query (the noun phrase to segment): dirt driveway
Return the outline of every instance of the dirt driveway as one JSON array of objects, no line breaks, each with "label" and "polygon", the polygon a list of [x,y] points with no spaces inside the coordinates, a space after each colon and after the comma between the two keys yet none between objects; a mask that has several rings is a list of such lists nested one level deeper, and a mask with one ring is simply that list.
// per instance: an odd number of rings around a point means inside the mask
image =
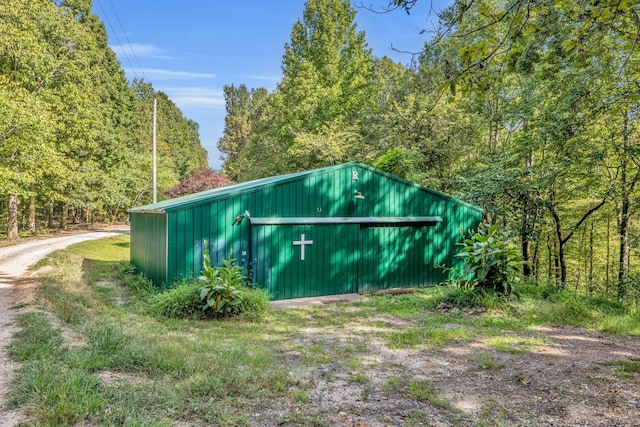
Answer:
[{"label": "dirt driveway", "polygon": [[16,365],[9,358],[7,352],[7,346],[12,335],[16,330],[15,322],[17,314],[16,310],[11,308],[22,303],[29,302],[33,296],[33,290],[36,285],[27,272],[29,266],[35,263],[50,253],[78,242],[103,238],[123,233],[128,233],[128,228],[120,227],[111,230],[59,236],[27,241],[26,242],[0,248],[0,426],[6,427],[15,425],[19,420],[17,414],[4,411],[8,390]]}]

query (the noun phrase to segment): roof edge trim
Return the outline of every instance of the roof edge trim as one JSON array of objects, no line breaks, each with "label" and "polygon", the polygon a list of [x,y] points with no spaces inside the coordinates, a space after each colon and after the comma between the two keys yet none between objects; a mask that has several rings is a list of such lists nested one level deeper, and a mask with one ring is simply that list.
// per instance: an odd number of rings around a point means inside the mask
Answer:
[{"label": "roof edge trim", "polygon": [[150,209],[139,209],[131,208],[133,209],[128,209],[127,213],[136,213],[136,214],[140,213],[159,214],[164,214],[167,212],[163,209],[156,209],[158,210]]},{"label": "roof edge trim", "polygon": [[306,224],[398,224],[430,224],[434,225],[443,220],[441,216],[406,216],[404,217],[284,217],[272,218],[250,217],[250,221],[252,225],[283,225]]}]

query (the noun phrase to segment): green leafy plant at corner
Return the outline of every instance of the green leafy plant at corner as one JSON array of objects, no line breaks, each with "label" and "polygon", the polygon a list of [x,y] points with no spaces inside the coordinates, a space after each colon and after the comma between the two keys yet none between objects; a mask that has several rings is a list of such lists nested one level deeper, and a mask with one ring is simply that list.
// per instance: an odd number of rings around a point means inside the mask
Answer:
[{"label": "green leafy plant at corner", "polygon": [[456,256],[464,259],[464,264],[461,272],[450,270],[450,281],[463,288],[471,288],[482,291],[492,291],[500,295],[508,296],[513,293],[517,296],[513,285],[518,278],[520,267],[523,263],[520,253],[514,241],[515,240],[511,233],[501,229],[496,225],[489,226],[483,222],[471,237],[458,244],[464,248]]},{"label": "green leafy plant at corner", "polygon": [[[169,290],[151,295],[148,299],[152,313],[160,316],[172,318],[197,319],[216,317],[234,316],[245,321],[256,321],[261,319],[270,312],[269,295],[265,290],[245,286],[246,280],[241,268],[233,264],[233,259],[223,261],[223,265],[218,267],[212,267],[209,260],[209,254],[205,251],[205,257],[203,275],[197,278],[190,278],[173,283]],[[203,281],[207,282],[204,287]]]},{"label": "green leafy plant at corner", "polygon": [[218,315],[232,315],[237,314],[241,311],[242,299],[242,289],[247,278],[242,274],[242,268],[234,264],[235,259],[223,260],[223,266],[219,267],[212,267],[210,261],[209,250],[204,250],[204,269],[199,279],[206,282],[208,284],[200,289],[200,295],[201,301],[205,303],[205,310],[209,309]]}]

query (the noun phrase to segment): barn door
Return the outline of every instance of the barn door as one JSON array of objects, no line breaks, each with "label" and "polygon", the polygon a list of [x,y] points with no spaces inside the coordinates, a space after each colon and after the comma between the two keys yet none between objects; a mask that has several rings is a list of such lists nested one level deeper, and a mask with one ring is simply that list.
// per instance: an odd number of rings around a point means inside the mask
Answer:
[{"label": "barn door", "polygon": [[357,291],[358,253],[358,224],[260,224],[252,227],[252,257],[253,279],[257,286],[267,289],[275,300],[350,293]]},{"label": "barn door", "polygon": [[365,293],[395,287],[407,287],[423,285],[430,282],[430,277],[433,273],[431,251],[434,242],[429,242],[430,228],[417,226],[401,226],[385,224],[364,226],[360,229],[359,240],[360,249],[359,280],[358,293]]}]

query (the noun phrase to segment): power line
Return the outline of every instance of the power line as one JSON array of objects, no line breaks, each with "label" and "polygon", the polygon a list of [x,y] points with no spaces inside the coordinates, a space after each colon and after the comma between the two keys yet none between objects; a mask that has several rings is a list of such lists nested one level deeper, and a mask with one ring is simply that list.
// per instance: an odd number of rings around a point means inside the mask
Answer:
[{"label": "power line", "polygon": [[[102,5],[100,0],[96,0],[108,25],[112,33],[115,37],[120,47],[124,46],[120,39],[105,10]],[[139,77],[135,67],[134,66],[125,49],[122,49],[122,53],[127,61],[133,72],[136,79],[140,78]],[[144,77],[144,75],[141,68],[142,73]]]},{"label": "power line", "polygon": [[117,20],[122,30],[129,47],[140,70],[142,74],[144,79],[146,80],[146,76],[144,72],[144,68],[141,65],[136,54],[132,44],[129,39],[127,33],[124,28],[117,12],[113,4],[112,0],[109,0],[110,5]]}]

